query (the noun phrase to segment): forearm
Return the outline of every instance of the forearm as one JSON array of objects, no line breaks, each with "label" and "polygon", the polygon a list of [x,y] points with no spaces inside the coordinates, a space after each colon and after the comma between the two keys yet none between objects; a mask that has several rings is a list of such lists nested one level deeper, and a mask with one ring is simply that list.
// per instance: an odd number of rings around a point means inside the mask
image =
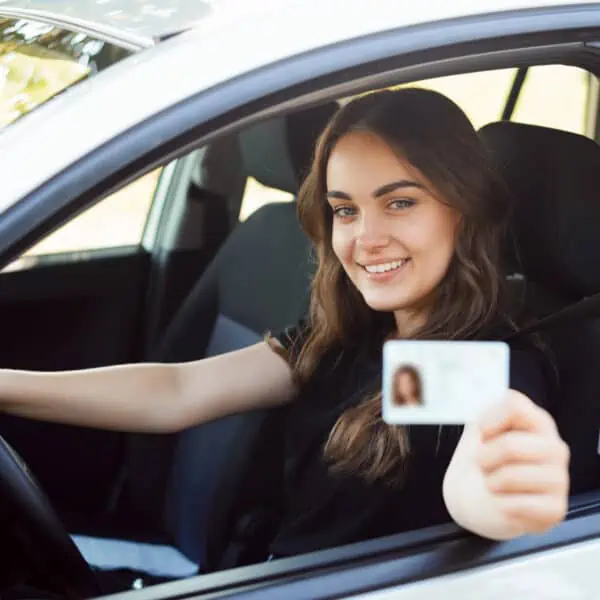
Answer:
[{"label": "forearm", "polygon": [[85,370],[48,373],[6,370],[0,370],[0,411],[27,418],[115,430],[149,432],[165,432],[175,430],[178,424],[177,405],[177,370],[169,365],[148,364],[118,366]]}]

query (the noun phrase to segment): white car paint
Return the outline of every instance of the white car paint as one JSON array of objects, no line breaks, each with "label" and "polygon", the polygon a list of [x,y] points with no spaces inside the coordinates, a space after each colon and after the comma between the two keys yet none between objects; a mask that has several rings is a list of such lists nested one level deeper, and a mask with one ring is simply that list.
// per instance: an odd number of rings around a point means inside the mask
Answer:
[{"label": "white car paint", "polygon": [[481,600],[597,600],[600,596],[598,577],[598,564],[600,564],[600,541],[593,540],[545,552],[525,558],[519,558],[489,566],[476,568],[463,572],[441,576],[411,584],[353,597],[356,600],[429,600],[433,599],[462,600],[472,599]]},{"label": "white car paint", "polygon": [[[476,0],[463,0],[451,3],[441,0],[406,4],[391,0],[300,0],[276,7],[266,2],[258,19],[249,9],[209,15],[191,31],[133,56],[75,87],[16,122],[0,134],[0,153],[3,158],[0,212],[4,211],[56,174],[121,133],[190,96],[255,69],[322,47],[378,32],[460,17],[539,7],[535,0],[488,0],[484,5]],[[545,0],[545,6],[597,4],[597,0]]]}]

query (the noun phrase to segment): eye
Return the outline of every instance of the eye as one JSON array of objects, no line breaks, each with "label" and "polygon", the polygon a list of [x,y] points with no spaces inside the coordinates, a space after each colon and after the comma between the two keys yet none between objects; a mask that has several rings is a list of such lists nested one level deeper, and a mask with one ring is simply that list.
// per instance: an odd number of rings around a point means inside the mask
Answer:
[{"label": "eye", "polygon": [[347,218],[356,215],[356,209],[346,206],[339,206],[332,208],[334,216],[340,218]]},{"label": "eye", "polygon": [[388,206],[393,209],[402,210],[409,208],[415,205],[416,203],[415,201],[407,198],[397,199],[390,202]]}]

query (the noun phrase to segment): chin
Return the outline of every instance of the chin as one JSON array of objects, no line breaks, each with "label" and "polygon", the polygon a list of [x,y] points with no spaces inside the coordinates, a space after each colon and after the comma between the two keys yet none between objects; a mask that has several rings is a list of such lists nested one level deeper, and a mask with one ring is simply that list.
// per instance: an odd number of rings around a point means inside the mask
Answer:
[{"label": "chin", "polygon": [[373,310],[379,312],[393,312],[409,308],[415,304],[408,299],[404,298],[376,297],[376,295],[362,295],[367,305]]}]

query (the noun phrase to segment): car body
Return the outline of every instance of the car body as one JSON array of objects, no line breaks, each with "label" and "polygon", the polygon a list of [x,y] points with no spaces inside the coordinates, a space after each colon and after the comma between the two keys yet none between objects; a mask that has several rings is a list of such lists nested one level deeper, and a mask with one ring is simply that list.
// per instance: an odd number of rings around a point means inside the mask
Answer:
[{"label": "car body", "polygon": [[[10,343],[0,351],[1,367],[57,370],[150,360],[173,316],[219,250],[205,245],[212,228],[204,195],[200,212],[188,195],[192,185],[202,186],[211,167],[203,162],[207,149],[250,128],[288,113],[382,87],[463,74],[561,64],[586,71],[581,132],[597,141],[598,75],[600,71],[600,2],[506,0],[412,3],[346,0],[247,3],[228,1],[178,3],[177,9],[124,0],[89,3],[0,0],[0,18],[31,21],[99,40],[123,51],[119,58],[90,77],[83,77],[0,130],[1,179],[0,216],[0,255],[6,268],[0,275],[0,322]],[[574,495],[569,519],[547,534],[498,543],[473,538],[450,524],[291,558],[220,571],[123,594],[133,600],[176,597],[303,598],[351,597],[417,599],[443,594],[448,597],[501,597],[518,592],[536,597],[589,598],[596,594],[595,565],[600,549],[600,486]],[[70,529],[79,531],[78,517],[111,513],[115,481],[121,481],[124,438],[108,432],[87,431],[2,417],[0,431],[25,458]],[[57,253],[31,252],[31,248],[88,209],[104,202],[160,168],[139,237],[130,242]],[[218,168],[213,191],[242,198],[246,177],[243,167]],[[109,231],[117,225],[105,219],[99,227]],[[147,524],[156,516],[149,510]]]}]

